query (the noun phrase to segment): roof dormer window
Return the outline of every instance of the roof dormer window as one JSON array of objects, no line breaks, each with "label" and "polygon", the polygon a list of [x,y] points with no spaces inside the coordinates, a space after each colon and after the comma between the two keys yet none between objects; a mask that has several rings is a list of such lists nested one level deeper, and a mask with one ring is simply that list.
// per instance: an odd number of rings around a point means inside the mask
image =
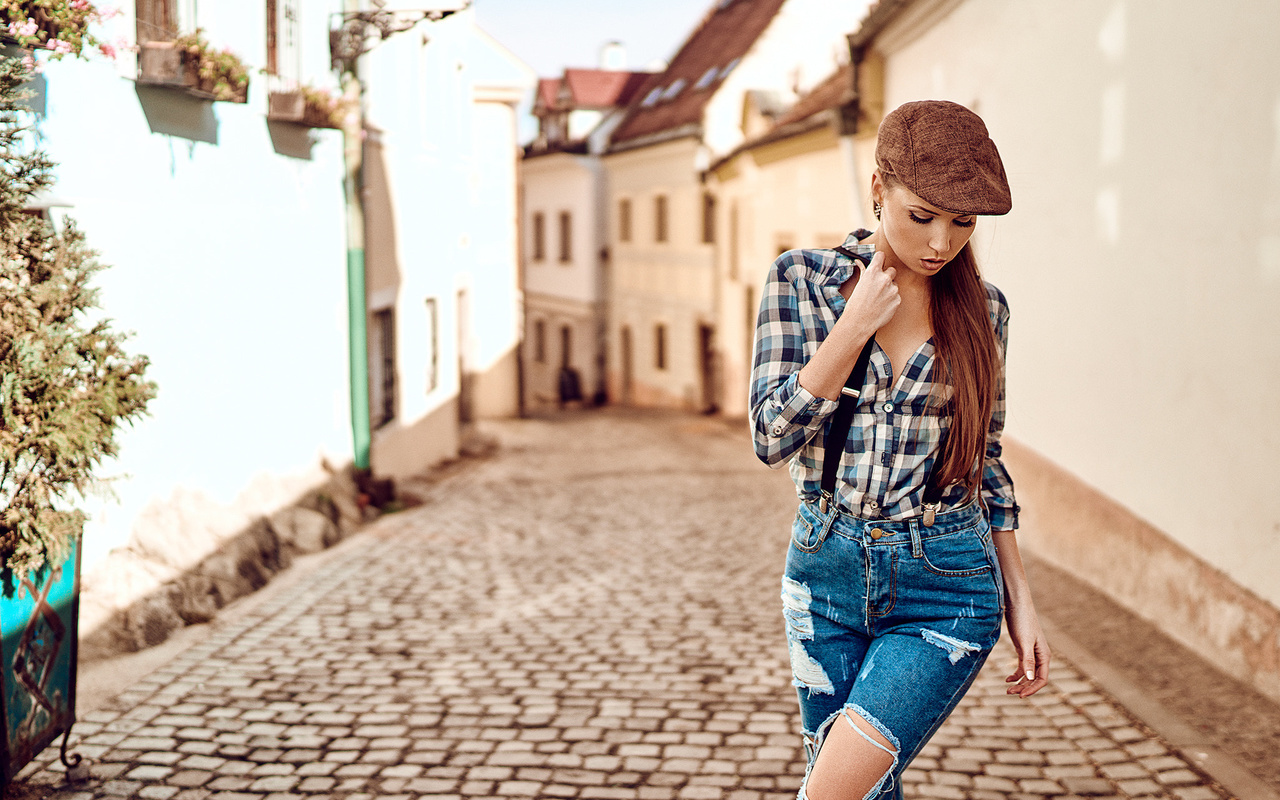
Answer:
[{"label": "roof dormer window", "polygon": [[663,95],[663,91],[662,87],[654,87],[645,97],[641,103],[642,107],[651,107],[656,104]]},{"label": "roof dormer window", "polygon": [[683,78],[677,78],[667,89],[662,95],[662,101],[669,101],[676,98],[687,84]]},{"label": "roof dormer window", "polygon": [[718,68],[714,66],[706,70],[695,85],[695,89],[700,90],[704,89],[711,85],[715,80],[719,72]]},{"label": "roof dormer window", "polygon": [[732,72],[740,62],[740,58],[736,58],[727,65],[721,71],[719,75],[719,79],[722,80]]}]

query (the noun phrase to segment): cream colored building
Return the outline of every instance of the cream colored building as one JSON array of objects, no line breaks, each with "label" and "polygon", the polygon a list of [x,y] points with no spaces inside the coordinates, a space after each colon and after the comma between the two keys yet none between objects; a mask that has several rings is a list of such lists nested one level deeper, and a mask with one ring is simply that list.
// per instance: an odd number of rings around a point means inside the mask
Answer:
[{"label": "cream colored building", "polygon": [[[521,159],[522,280],[524,297],[523,406],[527,414],[558,408],[569,402],[596,403],[605,400],[604,378],[608,260],[606,175],[599,155],[629,102],[650,73],[603,69],[567,69],[560,78],[541,79],[533,110],[539,121],[539,134]],[[614,44],[606,47],[601,62],[619,51]]]},{"label": "cream colored building", "polygon": [[919,0],[881,3],[854,39],[860,69],[883,73],[884,108],[920,98],[954,99],[980,112],[999,146],[1014,193],[1012,214],[980,222],[976,237],[986,274],[1009,296],[1012,312],[1009,357],[1009,461],[1019,488],[1025,547],[1112,595],[1228,672],[1280,699],[1280,406],[1280,362],[1273,345],[1280,340],[1280,47],[1280,5],[1265,1],[1219,3],[1088,0],[1062,4],[1001,0]]},{"label": "cream colored building", "polygon": [[773,96],[777,104],[788,104],[828,76],[848,51],[842,35],[855,26],[866,4],[841,0],[718,0],[664,70],[644,87],[611,138],[605,160],[609,184],[610,236],[613,269],[609,295],[608,364],[610,397],[625,403],[709,411],[719,409],[726,399],[717,354],[719,305],[715,278],[717,241],[722,235],[718,202],[705,177],[712,162],[735,149],[750,134],[743,124],[743,105],[748,93]]}]

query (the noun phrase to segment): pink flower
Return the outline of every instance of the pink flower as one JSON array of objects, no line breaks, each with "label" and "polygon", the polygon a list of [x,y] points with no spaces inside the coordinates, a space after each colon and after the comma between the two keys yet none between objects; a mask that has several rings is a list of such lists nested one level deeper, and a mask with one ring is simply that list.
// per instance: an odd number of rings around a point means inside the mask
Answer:
[{"label": "pink flower", "polygon": [[92,4],[87,0],[71,0],[70,5],[71,8],[78,11],[90,9],[92,8]]},{"label": "pink flower", "polygon": [[116,58],[117,52],[116,48],[109,44],[105,43],[100,43],[99,48],[100,52],[106,57],[110,59]]},{"label": "pink flower", "polygon": [[38,74],[41,70],[41,64],[35,60],[33,56],[28,54],[23,57],[22,61],[23,67],[33,74]]},{"label": "pink flower", "polygon": [[46,47],[61,55],[69,54],[73,52],[73,47],[71,43],[54,38],[49,40],[46,44]]},{"label": "pink flower", "polygon": [[35,36],[40,29],[34,19],[29,18],[25,23],[11,22],[8,27],[8,34],[16,38],[27,38]]}]

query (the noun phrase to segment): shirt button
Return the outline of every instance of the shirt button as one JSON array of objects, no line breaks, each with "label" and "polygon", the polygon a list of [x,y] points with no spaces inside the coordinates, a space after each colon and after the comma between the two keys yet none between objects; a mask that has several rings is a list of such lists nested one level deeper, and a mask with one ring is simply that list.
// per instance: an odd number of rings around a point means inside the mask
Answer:
[{"label": "shirt button", "polygon": [[773,433],[779,436],[783,434],[784,430],[783,425],[776,425],[773,429]]},{"label": "shirt button", "polygon": [[893,404],[890,402],[886,402],[883,406],[883,410],[887,413],[892,413],[894,408]]}]

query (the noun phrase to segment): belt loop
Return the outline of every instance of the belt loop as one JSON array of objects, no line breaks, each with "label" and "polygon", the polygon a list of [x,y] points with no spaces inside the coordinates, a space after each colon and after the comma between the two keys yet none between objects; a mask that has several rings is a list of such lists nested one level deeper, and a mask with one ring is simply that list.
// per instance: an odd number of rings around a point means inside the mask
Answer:
[{"label": "belt loop", "polygon": [[913,518],[908,521],[910,536],[911,536],[912,554],[912,558],[921,558],[923,555],[923,551],[920,527],[918,521]]}]

